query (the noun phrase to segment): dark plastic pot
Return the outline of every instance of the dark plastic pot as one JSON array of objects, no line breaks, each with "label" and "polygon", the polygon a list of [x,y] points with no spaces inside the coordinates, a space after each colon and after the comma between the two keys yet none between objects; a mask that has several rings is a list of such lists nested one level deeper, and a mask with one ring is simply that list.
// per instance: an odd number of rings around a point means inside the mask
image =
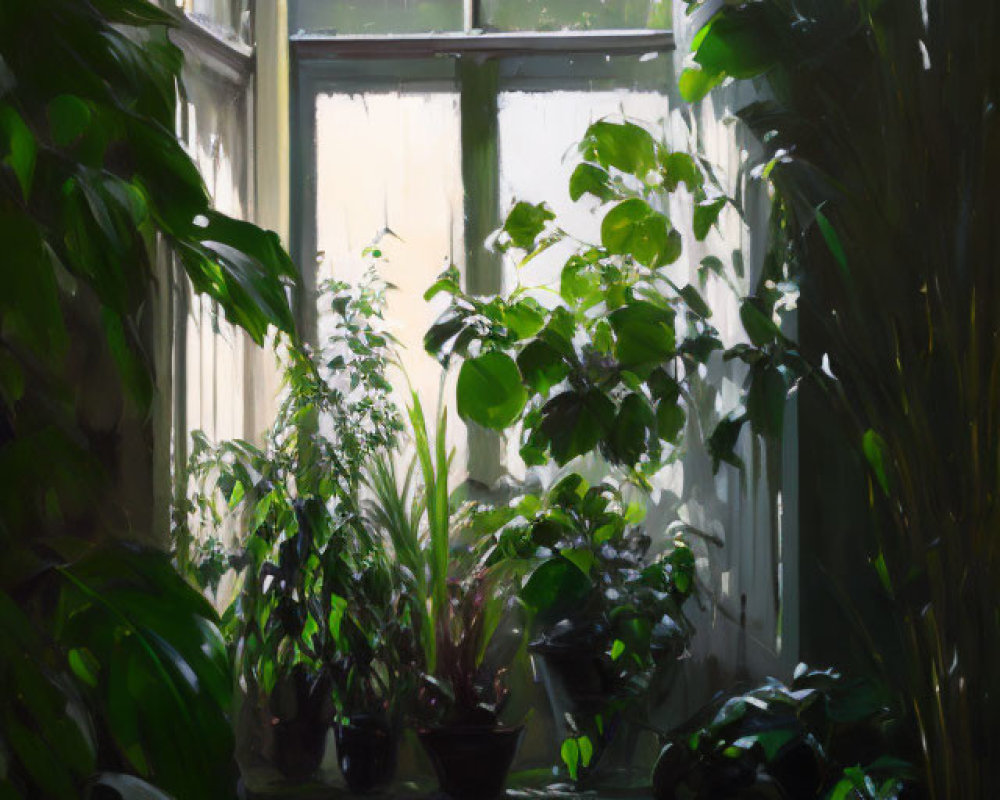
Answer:
[{"label": "dark plastic pot", "polygon": [[274,765],[285,777],[294,780],[304,780],[313,776],[318,770],[322,762],[329,725],[310,718],[276,722],[274,726]]},{"label": "dark plastic pot", "polygon": [[351,717],[349,724],[339,724],[335,726],[335,737],[339,767],[351,793],[368,794],[379,790],[389,785],[395,776],[397,764],[399,740],[396,732],[384,717],[376,715],[356,715]]},{"label": "dark plastic pot", "polygon": [[519,746],[524,730],[523,725],[512,728],[455,725],[419,731],[419,738],[431,761],[438,779],[440,790],[452,800],[495,800],[503,795],[506,778]]}]

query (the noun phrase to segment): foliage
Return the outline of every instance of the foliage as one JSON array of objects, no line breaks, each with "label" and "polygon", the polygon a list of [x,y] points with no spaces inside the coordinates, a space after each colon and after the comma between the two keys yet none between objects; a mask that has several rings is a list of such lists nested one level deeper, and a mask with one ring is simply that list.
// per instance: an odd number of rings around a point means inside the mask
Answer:
[{"label": "foliage", "polygon": [[[672,150],[637,124],[601,121],[590,126],[580,148],[582,158],[569,183],[573,200],[590,194],[605,205],[599,245],[580,244],[562,268],[557,305],[550,309],[538,301],[544,290],[520,283],[504,297],[476,297],[461,290],[457,269],[449,268],[427,292],[427,299],[443,292],[451,296],[451,304],[425,336],[425,348],[447,366],[454,357],[463,359],[457,385],[459,415],[465,420],[499,431],[522,422],[521,456],[529,466],[552,460],[560,465],[595,450],[611,464],[632,470],[639,478],[653,474],[676,455],[689,407],[686,397],[692,374],[723,346],[699,287],[685,282],[671,267],[682,254],[682,235],[667,216],[668,199],[683,187],[695,205],[693,235],[704,240],[730,199],[721,192],[705,162],[686,153]],[[567,237],[546,205],[521,202],[513,207],[495,244],[500,250],[522,252],[518,273],[540,253]],[[773,434],[780,425],[787,387],[784,366],[760,366],[757,374],[766,375],[739,423],[749,419],[760,434]],[[758,359],[763,347],[784,347],[787,343],[772,320],[774,308],[747,298],[743,316],[753,343],[725,351],[726,358]],[[716,460],[735,462],[735,436],[726,438],[725,421],[710,441]],[[705,258],[702,275],[723,272],[718,258]]]},{"label": "foliage", "polygon": [[689,722],[669,734],[653,773],[654,791],[657,800],[672,800],[676,798],[768,798],[793,800],[860,798],[867,800],[895,800],[900,797],[912,769],[905,763],[885,756],[860,766],[859,759],[870,759],[871,750],[883,750],[891,733],[891,721],[876,686],[864,683],[845,683],[837,672],[811,670],[800,663],[789,686],[772,678],[746,692],[716,697]]},{"label": "foliage", "polygon": [[[914,739],[922,744],[927,789],[933,797],[979,797],[989,793],[999,776],[1000,577],[997,556],[1000,447],[995,410],[1000,404],[995,320],[1000,303],[995,267],[999,254],[989,213],[1000,169],[996,145],[1000,123],[993,107],[1000,66],[992,44],[1000,10],[975,2],[765,2],[728,4],[710,19],[693,44],[698,69],[681,78],[691,100],[722,79],[761,76],[771,96],[738,112],[764,144],[763,172],[777,193],[776,253],[803,273],[803,323],[814,328],[813,364],[827,355],[829,396],[869,469],[869,499],[879,524],[869,549],[879,580],[893,605],[907,666],[887,673],[912,716]],[[887,643],[873,653],[882,662]]]},{"label": "foliage", "polygon": [[196,291],[205,293],[259,342],[270,324],[294,334],[285,289],[295,270],[275,235],[213,211],[197,169],[174,136],[177,82],[183,59],[165,33],[173,18],[144,0],[42,0],[30,3],[3,0],[0,4],[0,232],[7,254],[0,300],[0,538],[5,554],[0,596],[5,636],[0,666],[4,679],[0,788],[9,796],[78,796],[96,785],[154,789],[143,781],[114,774],[121,769],[140,775],[179,797],[227,797],[235,792],[228,721],[228,665],[219,647],[214,614],[157,553],[105,545],[96,549],[84,543],[127,532],[128,519],[147,510],[119,507],[112,481],[120,431],[97,432],[88,417],[94,403],[85,390],[94,363],[105,357],[118,365],[100,390],[112,414],[123,393],[143,426],[153,398],[150,340],[155,260],[162,247],[176,255]]},{"label": "foliage", "polygon": [[[507,696],[503,675],[524,643],[508,623],[517,618],[518,609],[512,606],[511,577],[502,565],[490,567],[480,561],[470,520],[475,509],[468,504],[457,507],[447,485],[450,462],[446,446],[446,411],[442,411],[432,440],[419,397],[414,393],[408,410],[416,459],[400,482],[393,460],[387,457],[376,461],[368,481],[374,495],[369,507],[369,516],[392,540],[396,557],[401,565],[423,651],[419,663],[424,671],[419,714],[427,721],[455,724],[495,725]],[[423,484],[415,485],[412,478],[418,464]],[[474,537],[471,546],[462,542],[470,531]]]},{"label": "foliage", "polygon": [[578,639],[607,652],[608,658],[620,664],[623,676],[649,668],[657,656],[681,653],[692,628],[681,607],[694,590],[694,556],[680,535],[668,549],[653,559],[647,556],[652,541],[639,524],[646,511],[641,503],[624,504],[620,490],[608,483],[591,486],[578,474],[569,474],[553,486],[544,497],[529,495],[518,498],[510,507],[486,512],[478,518],[478,525],[500,526],[490,539],[485,561],[489,564],[516,559],[525,561],[521,598],[534,617],[536,629],[547,642],[556,639],[565,646]]},{"label": "foliage", "polygon": [[[325,285],[323,297],[330,307],[330,333],[323,347],[315,355],[302,346],[286,348],[285,395],[263,449],[241,439],[213,445],[196,432],[191,467],[196,489],[190,501],[202,522],[217,530],[234,517],[239,533],[227,561],[242,573],[242,590],[224,614],[247,688],[270,696],[279,682],[310,680],[332,689],[340,715],[391,710],[405,689],[404,666],[412,657],[410,606],[391,556],[361,518],[359,494],[365,464],[393,447],[402,424],[391,399],[391,388],[385,374],[392,357],[390,337],[381,330],[387,286],[372,273],[356,291],[339,281]],[[207,560],[193,566],[195,574],[208,574],[219,560],[217,550],[207,549]],[[178,531],[179,558],[192,538],[185,523]],[[279,718],[294,713],[281,709]]]}]

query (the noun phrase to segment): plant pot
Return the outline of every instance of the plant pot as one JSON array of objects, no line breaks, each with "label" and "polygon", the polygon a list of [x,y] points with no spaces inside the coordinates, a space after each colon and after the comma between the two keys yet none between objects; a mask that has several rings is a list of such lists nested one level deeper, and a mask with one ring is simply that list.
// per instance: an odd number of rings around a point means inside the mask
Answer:
[{"label": "plant pot", "polygon": [[452,800],[495,800],[503,795],[506,777],[518,749],[524,730],[524,725],[511,728],[454,725],[419,731],[419,738],[431,761],[438,779],[440,790]]},{"label": "plant pot", "polygon": [[366,794],[380,790],[391,783],[396,773],[399,741],[397,733],[382,715],[353,715],[348,724],[337,724],[334,729],[338,761],[343,776],[351,793]]},{"label": "plant pot", "polygon": [[307,717],[277,722],[273,725],[274,739],[274,766],[288,779],[299,781],[312,777],[318,770],[322,762],[329,725],[312,718]]}]

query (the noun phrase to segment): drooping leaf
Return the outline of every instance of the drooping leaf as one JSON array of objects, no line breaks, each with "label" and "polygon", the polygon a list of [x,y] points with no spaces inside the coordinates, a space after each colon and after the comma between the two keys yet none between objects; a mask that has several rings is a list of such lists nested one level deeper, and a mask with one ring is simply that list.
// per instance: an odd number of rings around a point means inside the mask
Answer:
[{"label": "drooping leaf", "polygon": [[649,171],[656,168],[656,144],[651,134],[642,127],[629,122],[617,123],[602,120],[592,124],[588,129],[580,146],[581,151],[585,159],[599,164],[605,168],[611,167],[643,179]]},{"label": "drooping leaf", "polygon": [[508,236],[511,245],[524,251],[531,252],[536,247],[536,239],[543,230],[547,221],[554,219],[555,215],[544,202],[534,205],[523,201],[517,203],[507,216],[503,229]]},{"label": "drooping leaf", "polygon": [[575,169],[571,177],[569,185],[570,198],[576,203],[584,194],[590,194],[602,201],[608,201],[615,198],[616,194],[610,184],[610,177],[607,171],[593,164],[587,163],[581,163]]}]

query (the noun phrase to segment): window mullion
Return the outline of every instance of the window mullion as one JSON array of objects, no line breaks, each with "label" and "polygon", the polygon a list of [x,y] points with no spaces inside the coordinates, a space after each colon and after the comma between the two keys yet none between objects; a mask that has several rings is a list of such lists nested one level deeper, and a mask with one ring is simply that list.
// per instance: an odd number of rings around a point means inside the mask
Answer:
[{"label": "window mullion", "polygon": [[[467,291],[474,294],[491,295],[502,291],[502,264],[497,254],[483,246],[484,240],[500,225],[499,192],[498,111],[499,67],[497,60],[463,57],[458,60],[457,74],[460,87],[462,170],[464,192],[464,234],[466,265],[465,279]],[[491,486],[504,472],[503,441],[497,433],[471,425],[469,429],[468,473],[470,477]]]}]

